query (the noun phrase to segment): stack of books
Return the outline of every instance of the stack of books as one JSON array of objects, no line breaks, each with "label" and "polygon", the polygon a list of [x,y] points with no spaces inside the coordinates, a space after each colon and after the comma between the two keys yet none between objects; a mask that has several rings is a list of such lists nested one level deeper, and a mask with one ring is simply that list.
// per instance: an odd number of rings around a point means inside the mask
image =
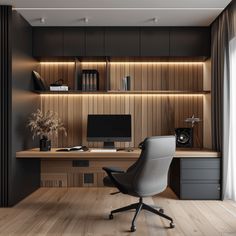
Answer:
[{"label": "stack of books", "polygon": [[68,86],[64,85],[51,85],[50,87],[50,91],[68,91]]},{"label": "stack of books", "polygon": [[97,70],[82,70],[82,91],[97,91],[99,86],[98,87],[99,78],[99,74]]},{"label": "stack of books", "polygon": [[129,76],[127,76],[123,78],[122,81],[122,90],[125,91],[129,91],[131,88],[131,77]]}]

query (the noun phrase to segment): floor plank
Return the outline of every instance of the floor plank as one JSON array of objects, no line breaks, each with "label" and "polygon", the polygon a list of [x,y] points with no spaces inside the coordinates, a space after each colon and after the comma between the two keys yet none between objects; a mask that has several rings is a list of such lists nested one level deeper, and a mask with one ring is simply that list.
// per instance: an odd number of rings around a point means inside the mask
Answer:
[{"label": "floor plank", "polygon": [[14,235],[21,236],[26,235],[55,236],[59,235],[98,236],[125,235],[144,236],[148,235],[169,236],[236,236],[236,206],[235,202],[229,201],[188,201],[178,200],[172,191],[168,189],[160,195],[150,198],[145,198],[144,202],[151,205],[157,205],[163,207],[166,213],[174,219],[176,227],[173,230],[168,228],[170,222],[146,211],[142,211],[137,220],[137,230],[134,234],[129,232],[131,222],[134,212],[127,212],[114,215],[114,220],[108,220],[108,215],[111,210],[117,208],[136,202],[137,198],[121,194],[113,195],[109,194],[115,190],[111,188],[41,188],[14,207],[10,208],[0,208],[0,236]]}]

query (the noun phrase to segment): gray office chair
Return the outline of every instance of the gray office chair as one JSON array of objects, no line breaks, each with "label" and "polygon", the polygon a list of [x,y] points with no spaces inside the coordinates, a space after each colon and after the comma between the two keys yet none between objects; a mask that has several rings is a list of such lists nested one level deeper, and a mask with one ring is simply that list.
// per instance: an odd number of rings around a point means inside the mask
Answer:
[{"label": "gray office chair", "polygon": [[167,186],[168,172],[170,164],[175,153],[175,147],[176,143],[175,136],[158,136],[145,139],[141,148],[142,150],[141,154],[138,160],[131,166],[130,166],[126,172],[121,170],[117,168],[112,168],[106,167],[102,168],[106,171],[107,175],[104,179],[104,186],[111,186],[111,184],[120,190],[119,192],[133,196],[139,197],[139,202],[131,205],[127,206],[111,211],[109,218],[113,220],[113,214],[133,209],[136,211],[132,222],[131,228],[131,232],[136,231],[135,221],[140,212],[144,209],[160,216],[170,221],[170,228],[174,228],[174,223],[172,218],[164,214],[164,210],[162,208],[156,209],[150,206],[143,203],[143,197],[148,197],[153,196],[164,191]]}]

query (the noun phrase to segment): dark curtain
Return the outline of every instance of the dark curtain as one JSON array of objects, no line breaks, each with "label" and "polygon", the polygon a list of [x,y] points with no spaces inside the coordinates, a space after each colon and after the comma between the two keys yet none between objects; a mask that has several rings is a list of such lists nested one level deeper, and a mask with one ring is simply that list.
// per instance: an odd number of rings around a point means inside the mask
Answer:
[{"label": "dark curtain", "polygon": [[224,200],[225,194],[226,180],[226,175],[228,170],[229,152],[229,131],[230,99],[230,51],[229,46],[230,40],[235,37],[236,1],[233,1],[215,21],[212,25],[212,31],[211,35],[212,45],[211,53],[212,59],[212,145],[215,150],[222,152],[222,188],[222,197]]}]

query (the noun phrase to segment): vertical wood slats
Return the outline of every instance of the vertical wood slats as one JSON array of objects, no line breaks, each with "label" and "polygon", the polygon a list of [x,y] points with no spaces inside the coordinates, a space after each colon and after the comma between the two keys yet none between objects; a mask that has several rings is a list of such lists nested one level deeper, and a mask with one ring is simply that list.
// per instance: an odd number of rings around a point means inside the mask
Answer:
[{"label": "vertical wood slats", "polygon": [[12,11],[11,6],[0,6],[0,98],[1,102],[0,113],[0,128],[1,132],[0,139],[0,207],[4,207],[8,205],[8,184],[9,178],[8,174],[9,168],[9,160],[11,156],[11,93],[12,95],[11,87],[11,68],[12,64],[11,51],[11,25]]},{"label": "vertical wood slats", "polygon": [[[118,142],[116,147],[121,147],[125,146],[136,147],[147,136],[158,135],[173,134],[175,128],[184,127],[190,127],[184,121],[187,117],[191,117],[193,113],[196,117],[203,118],[203,96],[180,96],[138,95],[106,95],[41,95],[41,107],[44,111],[49,110],[53,110],[57,112],[64,122],[68,132],[68,137],[63,137],[60,133],[59,137],[53,137],[53,146],[57,147],[78,145],[83,144],[92,147],[102,147],[102,142],[87,142],[86,137],[87,114],[132,114],[132,140],[130,143]],[[110,85],[112,90],[120,90],[123,76],[131,75],[131,88],[134,90],[182,90],[201,91],[203,88],[203,64],[110,64]],[[194,128],[194,147],[203,147],[203,122],[199,122]],[[57,65],[41,65],[42,74],[47,81],[55,81],[57,78],[57,73],[53,72]],[[105,64],[90,64],[83,63],[82,69],[98,69],[100,74],[100,81],[105,85]],[[99,90],[104,90],[102,85]],[[66,69],[64,64],[62,70]],[[71,79],[67,73],[68,80]],[[50,69],[52,73],[48,73]]]},{"label": "vertical wood slats", "polygon": [[[42,111],[52,110],[56,111],[62,119],[68,132],[68,137],[63,137],[60,133],[58,138],[54,137],[52,138],[54,147],[72,146],[81,144],[93,147],[101,147],[103,143],[93,142],[88,143],[86,139],[87,115],[90,114],[132,114],[132,140],[130,143],[118,142],[116,147],[132,146],[137,147],[140,142],[147,136],[158,135],[174,134],[174,129],[180,127],[190,127],[183,121],[188,117],[190,117],[194,113],[196,117],[200,117],[202,120],[203,112],[203,96],[169,96],[147,95],[84,95],[80,96],[72,95],[45,95],[41,96]],[[194,127],[194,147],[203,147],[203,123],[201,122]]]},{"label": "vertical wood slats", "polygon": [[58,64],[54,63],[56,64],[39,64],[37,70],[40,74],[45,80],[48,86],[58,80],[62,79],[64,84],[68,85],[70,89],[74,90],[75,88],[75,79],[76,81],[75,74],[75,65],[73,64]]},{"label": "vertical wood slats", "polygon": [[111,63],[110,67],[111,71],[110,76],[110,90],[122,90],[122,78],[126,76],[131,76],[131,90],[168,90],[191,91],[199,91],[203,90],[203,64],[199,63],[200,64],[147,64],[143,63],[137,64],[132,63],[128,64],[113,64]]}]

